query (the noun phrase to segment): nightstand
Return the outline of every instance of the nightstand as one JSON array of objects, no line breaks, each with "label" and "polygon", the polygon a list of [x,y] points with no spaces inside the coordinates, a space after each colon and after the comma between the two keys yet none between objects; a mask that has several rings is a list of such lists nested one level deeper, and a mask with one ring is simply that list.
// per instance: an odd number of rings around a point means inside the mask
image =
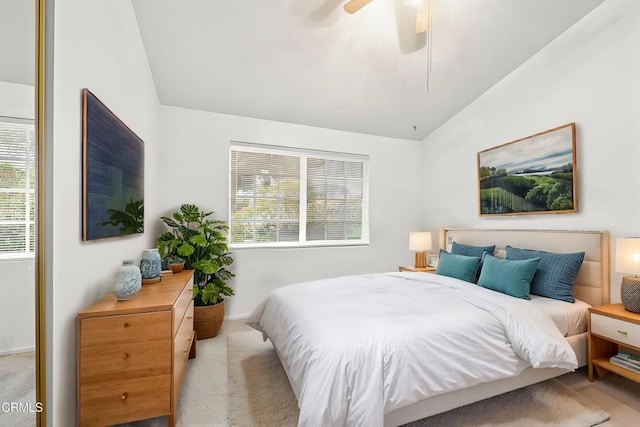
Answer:
[{"label": "nightstand", "polygon": [[407,266],[399,266],[399,271],[401,272],[403,271],[418,272],[435,273],[436,269],[436,268],[428,266],[423,268],[419,267]]},{"label": "nightstand", "polygon": [[631,371],[613,364],[609,361],[610,357],[618,353],[619,346],[628,348],[640,352],[640,314],[625,310],[622,304],[611,304],[589,308],[588,327],[589,336],[588,341],[588,374],[590,382],[594,380],[594,367],[599,377],[603,377],[610,372],[623,376],[640,384],[640,374]]}]

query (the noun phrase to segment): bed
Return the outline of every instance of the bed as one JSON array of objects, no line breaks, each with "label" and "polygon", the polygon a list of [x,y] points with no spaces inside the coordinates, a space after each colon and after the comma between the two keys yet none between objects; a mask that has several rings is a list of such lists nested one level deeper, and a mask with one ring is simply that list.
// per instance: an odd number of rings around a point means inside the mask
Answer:
[{"label": "bed", "polygon": [[495,244],[495,256],[503,257],[507,246],[562,253],[585,252],[573,291],[577,301],[573,304],[536,297],[529,301],[494,292],[453,278],[423,273],[393,273],[351,276],[288,286],[274,291],[249,317],[247,323],[258,330],[273,343],[297,398],[300,409],[299,425],[346,425],[393,426],[400,425],[563,374],[586,364],[586,306],[607,303],[609,297],[608,232],[591,231],[508,230],[443,229],[440,236],[440,246],[449,250],[454,242],[472,245]]}]

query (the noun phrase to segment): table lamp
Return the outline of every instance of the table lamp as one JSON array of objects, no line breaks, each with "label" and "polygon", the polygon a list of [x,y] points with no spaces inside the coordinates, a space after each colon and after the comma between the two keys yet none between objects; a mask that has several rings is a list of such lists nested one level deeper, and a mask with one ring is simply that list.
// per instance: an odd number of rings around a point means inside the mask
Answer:
[{"label": "table lamp", "polygon": [[410,232],[409,249],[416,252],[415,257],[415,268],[426,268],[426,254],[425,252],[432,249],[432,241],[431,232]]},{"label": "table lamp", "polygon": [[616,245],[616,255],[615,270],[620,273],[633,274],[636,276],[624,276],[622,280],[621,289],[621,299],[625,309],[636,313],[640,313],[640,277],[637,276],[640,274],[640,238],[617,238]]}]

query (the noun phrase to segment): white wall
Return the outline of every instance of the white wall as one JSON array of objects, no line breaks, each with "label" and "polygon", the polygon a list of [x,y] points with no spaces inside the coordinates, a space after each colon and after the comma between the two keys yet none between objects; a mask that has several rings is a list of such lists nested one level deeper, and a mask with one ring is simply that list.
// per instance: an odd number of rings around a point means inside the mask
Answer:
[{"label": "white wall", "polygon": [[0,81],[0,116],[15,117],[29,119],[34,119],[35,110],[34,105],[34,90],[33,86]]},{"label": "white wall", "polygon": [[157,118],[159,103],[139,33],[131,1],[93,0],[56,0],[54,13],[53,56],[53,75],[49,69],[48,83],[53,92],[49,100],[53,107],[47,110],[48,120],[53,120],[53,135],[48,135],[53,155],[45,160],[53,204],[48,207],[47,220],[52,226],[47,230],[49,271],[47,294],[47,317],[50,322],[47,349],[48,366],[47,419],[49,425],[67,426],[76,425],[76,343],[75,314],[111,291],[114,276],[124,258],[139,259],[145,247],[155,247],[155,237],[148,231],[143,235],[83,243],[81,235],[81,89],[88,88],[145,141],[145,226],[150,228],[150,218],[157,217],[155,190],[157,155]]},{"label": "white wall", "polygon": [[35,275],[33,258],[11,260],[0,260],[0,318],[0,355],[34,350],[35,346]]},{"label": "white wall", "polygon": [[[0,354],[32,350],[35,346],[35,282],[34,263],[32,259],[0,260],[0,326]],[[4,82],[0,81],[0,116],[34,119],[34,90],[33,86]]]},{"label": "white wall", "polygon": [[[425,218],[428,229],[436,230],[443,226],[487,228],[529,228],[610,230],[612,240],[612,257],[617,236],[640,236],[640,200],[638,192],[640,177],[638,162],[640,151],[640,4],[633,0],[608,0],[424,140],[425,179],[436,183],[427,202],[429,214]],[[571,122],[575,122],[577,127],[578,214],[542,215],[486,218],[478,216],[476,152]],[[612,301],[619,301],[620,275],[612,274]]]},{"label": "white wall", "polygon": [[[218,219],[228,220],[229,162],[229,146],[231,140],[364,154],[370,156],[370,245],[366,247],[301,248],[293,249],[243,249],[233,251],[235,262],[232,269],[237,276],[232,283],[237,295],[227,300],[227,316],[234,317],[246,315],[273,289],[291,283],[339,275],[397,270],[398,265],[413,264],[413,255],[408,249],[408,232],[419,230],[424,218],[421,199],[427,194],[418,183],[420,142],[380,137],[171,107],[162,106],[160,120],[159,176],[158,183],[160,187],[159,208],[164,215],[170,214],[183,203],[193,203],[216,212]],[[164,225],[158,220],[158,235]]]}]

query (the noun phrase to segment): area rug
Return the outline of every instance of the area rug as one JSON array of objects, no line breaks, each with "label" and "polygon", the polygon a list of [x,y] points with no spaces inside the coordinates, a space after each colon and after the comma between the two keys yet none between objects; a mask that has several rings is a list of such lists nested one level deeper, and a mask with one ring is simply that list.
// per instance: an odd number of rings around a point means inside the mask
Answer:
[{"label": "area rug", "polygon": [[[277,355],[269,342],[263,342],[260,333],[253,331],[233,333],[228,336],[228,372],[229,418],[230,426],[296,426],[299,413],[294,395]],[[597,425],[607,420],[609,415],[557,380],[548,381],[468,405],[448,412],[423,419],[406,425],[406,427],[449,426],[464,426],[543,427],[557,426],[568,427],[585,427]]]}]

